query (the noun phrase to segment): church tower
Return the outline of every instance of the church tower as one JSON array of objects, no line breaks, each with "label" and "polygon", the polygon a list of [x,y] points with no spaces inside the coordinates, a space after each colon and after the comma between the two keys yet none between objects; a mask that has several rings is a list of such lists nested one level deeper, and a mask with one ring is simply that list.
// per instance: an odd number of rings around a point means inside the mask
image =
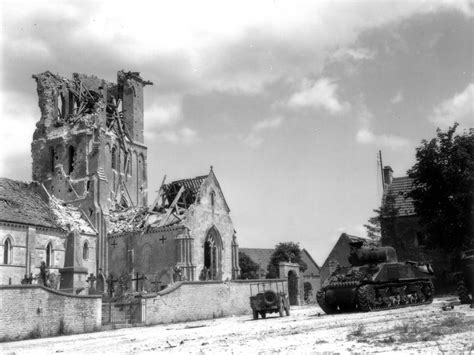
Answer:
[{"label": "church tower", "polygon": [[32,76],[36,80],[41,118],[37,123],[32,142],[33,180],[42,183],[50,194],[79,208],[88,219],[95,225],[99,235],[97,258],[98,268],[107,273],[107,245],[106,240],[109,211],[122,207],[147,206],[147,148],[144,144],[143,87],[153,84],[141,78],[139,73],[119,71],[117,75],[117,83],[111,83],[96,77],[74,73],[72,79],[67,79],[48,72]]}]

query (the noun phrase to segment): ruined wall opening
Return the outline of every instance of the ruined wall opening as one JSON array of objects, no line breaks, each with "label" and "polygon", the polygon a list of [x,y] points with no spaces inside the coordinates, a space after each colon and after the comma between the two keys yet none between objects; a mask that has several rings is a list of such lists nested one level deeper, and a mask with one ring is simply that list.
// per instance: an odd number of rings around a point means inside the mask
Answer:
[{"label": "ruined wall opening", "polygon": [[116,170],[117,168],[117,157],[116,146],[112,147],[111,156],[111,168]]},{"label": "ruined wall opening", "polygon": [[68,151],[68,174],[70,174],[73,172],[74,168],[74,163],[76,152],[74,147],[73,146],[69,146]]},{"label": "ruined wall opening", "polygon": [[65,118],[66,109],[66,105],[64,97],[62,93],[60,93],[57,97],[57,104],[58,114],[58,118],[61,119]]},{"label": "ruined wall opening", "polygon": [[56,153],[54,147],[51,147],[50,150],[50,160],[51,168],[50,166],[51,172],[53,172],[55,171],[55,167]]}]

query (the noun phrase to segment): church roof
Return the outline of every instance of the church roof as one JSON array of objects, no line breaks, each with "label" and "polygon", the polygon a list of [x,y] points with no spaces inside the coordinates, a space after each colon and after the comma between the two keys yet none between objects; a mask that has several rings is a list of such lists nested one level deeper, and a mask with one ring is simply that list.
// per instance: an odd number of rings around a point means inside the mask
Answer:
[{"label": "church roof", "polygon": [[394,207],[398,212],[398,216],[411,216],[416,215],[415,211],[414,202],[412,198],[407,196],[407,193],[411,191],[413,187],[413,179],[406,177],[400,177],[396,178],[393,178],[392,183],[388,185],[384,193],[384,202],[387,194],[391,194],[395,197]]},{"label": "church roof", "polygon": [[54,228],[61,228],[57,222],[56,218],[49,205],[38,192],[35,184],[22,182],[5,178],[0,178],[0,220],[10,222]]},{"label": "church roof", "polygon": [[184,188],[183,194],[178,203],[182,202],[184,204],[180,207],[186,208],[195,202],[201,186],[202,184],[209,175],[205,175],[203,176],[199,176],[194,178],[177,180],[163,186],[164,195],[165,195],[170,203],[172,203],[176,197],[182,187]]}]

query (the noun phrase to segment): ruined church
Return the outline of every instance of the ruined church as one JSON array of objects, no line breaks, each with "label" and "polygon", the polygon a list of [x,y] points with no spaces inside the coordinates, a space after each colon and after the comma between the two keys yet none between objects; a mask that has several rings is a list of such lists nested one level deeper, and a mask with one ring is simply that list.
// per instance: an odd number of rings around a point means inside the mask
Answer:
[{"label": "ruined church", "polygon": [[[5,178],[0,183],[0,230],[0,240],[4,258],[0,267],[1,283],[12,282],[10,275],[14,275],[16,284],[20,275],[38,272],[41,262],[46,262],[50,269],[65,273],[69,235],[75,233],[74,265],[69,265],[73,273],[78,272],[86,275],[77,279],[87,288],[85,276],[92,274],[99,290],[106,293],[120,275],[126,274],[140,280],[140,289],[157,291],[176,280],[199,281],[236,279],[239,273],[237,240],[228,205],[212,168],[207,175],[167,182],[163,180],[157,196],[149,203],[147,189],[147,147],[144,141],[144,88],[152,83],[144,79],[136,72],[118,71],[116,84],[93,76],[76,74],[70,79],[48,72],[32,76],[36,80],[41,116],[34,131],[32,146],[32,184],[22,184]],[[24,218],[28,213],[33,214],[38,208],[44,209],[42,218]],[[38,206],[24,206],[18,201],[27,199],[33,196]],[[34,236],[41,229],[42,238],[28,238],[28,229],[34,229]],[[15,185],[17,195],[12,195],[8,186],[2,190],[2,185]],[[18,209],[16,216],[11,214],[11,205]]]}]

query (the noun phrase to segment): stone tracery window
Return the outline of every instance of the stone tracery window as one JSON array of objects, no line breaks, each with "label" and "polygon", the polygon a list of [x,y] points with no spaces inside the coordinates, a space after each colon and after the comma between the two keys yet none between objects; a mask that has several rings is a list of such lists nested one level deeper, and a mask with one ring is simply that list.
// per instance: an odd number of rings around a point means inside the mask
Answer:
[{"label": "stone tracery window", "polygon": [[220,235],[216,228],[212,227],[209,231],[204,244],[204,266],[206,274],[206,279],[211,280],[219,280],[221,276],[222,270],[222,240]]}]

